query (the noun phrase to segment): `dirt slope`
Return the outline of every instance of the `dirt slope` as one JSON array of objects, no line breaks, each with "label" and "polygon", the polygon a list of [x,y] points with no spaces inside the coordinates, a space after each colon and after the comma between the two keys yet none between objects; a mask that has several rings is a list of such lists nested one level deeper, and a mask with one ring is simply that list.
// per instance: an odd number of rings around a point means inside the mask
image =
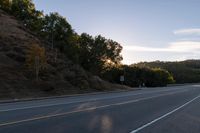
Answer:
[{"label": "dirt slope", "polygon": [[[40,40],[33,34],[24,27],[21,22],[17,21],[14,17],[7,14],[0,9],[0,99],[22,98],[29,97],[35,97],[57,95],[80,93],[98,91],[108,90],[123,89],[129,89],[128,87],[109,83],[102,80],[99,77],[91,75],[78,65],[74,64],[63,55],[60,53],[58,53],[58,58],[56,64],[52,59],[55,54],[54,51],[50,50],[47,44]],[[40,76],[40,80],[36,82],[33,77],[34,77],[26,67],[25,64],[25,59],[27,51],[31,44],[38,44],[46,48],[47,62],[47,68],[44,74]]]}]

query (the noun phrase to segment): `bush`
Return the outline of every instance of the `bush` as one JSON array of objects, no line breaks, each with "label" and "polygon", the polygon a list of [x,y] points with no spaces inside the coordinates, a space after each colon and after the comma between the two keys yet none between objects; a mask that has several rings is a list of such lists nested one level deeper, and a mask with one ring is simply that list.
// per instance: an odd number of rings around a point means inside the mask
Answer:
[{"label": "bush", "polygon": [[41,47],[37,44],[32,44],[29,50],[27,51],[26,62],[27,67],[34,73],[35,73],[36,79],[37,80],[38,80],[40,71],[44,70],[46,65],[46,61],[45,48],[43,47]]},{"label": "bush", "polygon": [[124,75],[125,79],[124,84],[129,86],[136,87],[137,87],[143,84],[144,82],[145,86],[150,87],[165,86],[168,84],[174,83],[175,82],[172,75],[166,70],[158,68],[154,68],[154,69],[146,67],[129,66],[123,65],[125,66],[120,66],[108,69],[100,76],[108,81],[116,83],[120,83],[120,76],[123,75]]}]

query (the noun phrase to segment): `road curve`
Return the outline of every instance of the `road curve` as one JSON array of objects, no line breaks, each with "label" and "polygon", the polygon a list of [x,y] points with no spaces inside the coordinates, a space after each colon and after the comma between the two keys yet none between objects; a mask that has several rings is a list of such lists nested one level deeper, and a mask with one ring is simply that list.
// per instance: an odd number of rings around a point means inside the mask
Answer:
[{"label": "road curve", "polygon": [[0,133],[156,133],[162,132],[163,133],[200,133],[200,85],[185,85],[187,86],[182,86],[159,88],[148,88],[136,91],[130,91],[124,92],[93,95],[85,95],[72,97],[68,97],[30,101],[0,104]]}]

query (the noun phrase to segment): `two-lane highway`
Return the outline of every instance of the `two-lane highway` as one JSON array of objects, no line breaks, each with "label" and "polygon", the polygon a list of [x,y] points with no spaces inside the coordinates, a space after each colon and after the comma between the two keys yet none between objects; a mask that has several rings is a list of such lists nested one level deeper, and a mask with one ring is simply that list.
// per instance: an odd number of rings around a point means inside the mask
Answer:
[{"label": "two-lane highway", "polygon": [[111,93],[92,95],[83,95],[79,96],[40,100],[9,103],[0,104],[0,133],[122,133],[151,132],[174,133],[178,132],[183,133],[200,133],[200,86],[196,85],[185,85],[187,86],[182,86],[159,88],[152,88],[135,91],[131,91],[115,93]]}]

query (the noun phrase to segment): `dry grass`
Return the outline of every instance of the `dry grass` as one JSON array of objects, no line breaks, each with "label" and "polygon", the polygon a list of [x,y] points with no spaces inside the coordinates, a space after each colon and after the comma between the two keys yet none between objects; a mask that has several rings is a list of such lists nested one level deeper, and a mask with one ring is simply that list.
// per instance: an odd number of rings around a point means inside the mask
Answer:
[{"label": "dry grass", "polygon": [[[58,58],[56,64],[52,59],[55,53],[49,49],[47,44],[42,43],[39,39],[29,32],[27,32],[26,28],[18,21],[13,17],[0,10],[0,99],[20,98],[49,96],[71,94],[82,93],[98,91],[126,89],[129,89],[129,87],[113,84],[104,81],[97,77],[93,76],[87,72],[81,67],[72,63],[71,61],[66,59],[66,58],[63,54],[59,53]],[[48,60],[47,68],[44,73],[40,74],[40,81],[36,82],[34,80],[34,76],[30,71],[26,69],[25,65],[25,61],[26,53],[31,44],[37,44],[45,46]]]}]

